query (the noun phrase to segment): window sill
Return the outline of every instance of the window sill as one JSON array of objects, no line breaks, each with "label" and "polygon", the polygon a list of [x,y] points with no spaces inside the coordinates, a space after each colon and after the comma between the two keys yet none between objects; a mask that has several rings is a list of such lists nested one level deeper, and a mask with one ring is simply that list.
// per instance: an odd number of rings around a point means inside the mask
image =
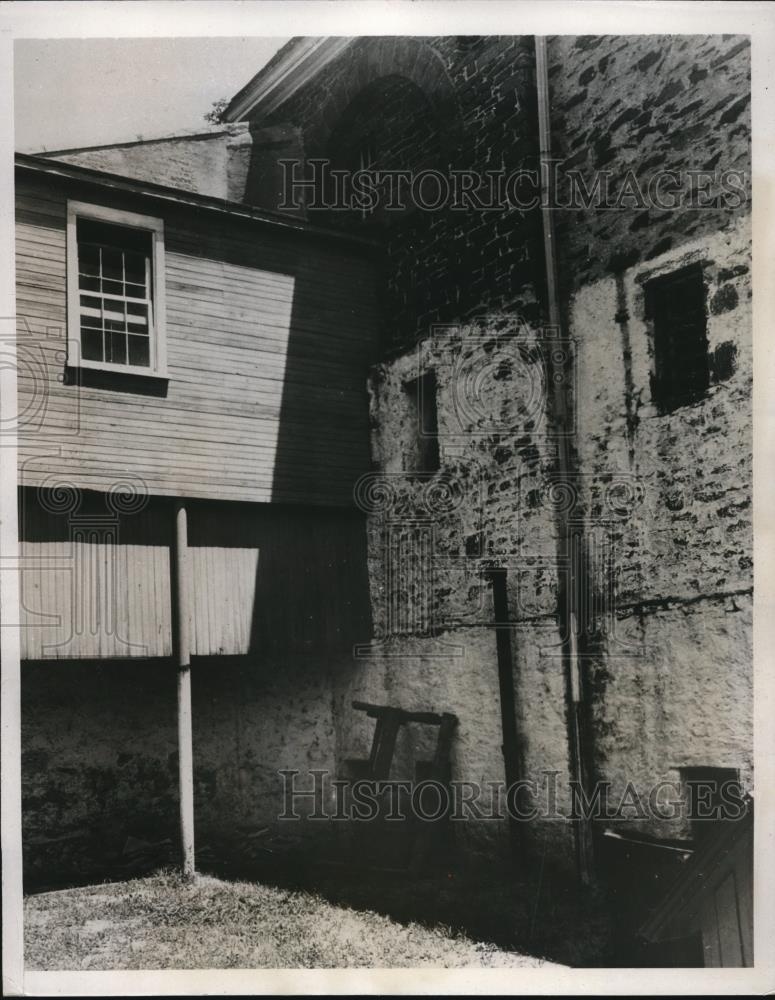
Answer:
[{"label": "window sill", "polygon": [[147,366],[137,366],[94,361],[81,358],[68,363],[67,368],[110,372],[120,374],[137,375],[168,379],[166,368],[151,369]]},{"label": "window sill", "polygon": [[167,396],[169,377],[166,372],[152,372],[147,369],[124,366],[106,366],[82,362],[65,367],[63,384],[87,388],[95,388],[151,396]]}]

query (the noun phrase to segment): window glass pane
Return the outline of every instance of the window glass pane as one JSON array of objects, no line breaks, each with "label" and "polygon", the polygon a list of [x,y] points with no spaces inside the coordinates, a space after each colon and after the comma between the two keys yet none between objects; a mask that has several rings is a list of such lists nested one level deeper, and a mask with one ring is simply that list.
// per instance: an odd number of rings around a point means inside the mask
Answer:
[{"label": "window glass pane", "polygon": [[100,267],[100,257],[99,248],[92,244],[80,244],[78,253],[79,261],[79,271],[84,274],[93,275],[98,275]]},{"label": "window glass pane", "polygon": [[143,336],[128,336],[129,350],[129,364],[134,365],[145,366],[149,366],[149,350],[150,346],[149,339]]},{"label": "window glass pane", "polygon": [[129,251],[145,253],[149,253],[152,243],[152,234],[149,230],[87,218],[78,218],[77,223],[77,234],[79,243],[88,243],[111,247],[120,251]]},{"label": "window glass pane", "polygon": [[144,303],[137,303],[129,301],[127,304],[127,318],[129,322],[128,330],[133,333],[148,335],[149,332],[148,319],[148,306]]},{"label": "window glass pane", "polygon": [[102,279],[102,289],[103,293],[114,295],[123,295],[123,283],[120,281]]},{"label": "window glass pane", "polygon": [[127,303],[127,311],[129,318],[131,318],[133,322],[147,324],[148,320],[148,305],[144,303],[129,301]]},{"label": "window glass pane", "polygon": [[123,300],[110,298],[106,298],[102,300],[106,319],[124,322],[125,316],[125,304]]},{"label": "window glass pane", "polygon": [[145,285],[127,283],[126,288],[126,294],[128,297],[132,297],[140,299],[146,299],[146,289]]},{"label": "window glass pane", "polygon": [[88,360],[103,361],[102,338],[102,334],[101,330],[89,329],[81,326],[81,354],[83,359]]},{"label": "window glass pane", "polygon": [[113,332],[115,333],[106,332],[105,337],[106,361],[117,364],[126,364],[126,337],[123,333]]},{"label": "window glass pane", "polygon": [[104,278],[123,281],[123,254],[118,250],[107,247],[102,247],[102,273]]},{"label": "window glass pane", "polygon": [[144,287],[146,279],[146,259],[144,255],[130,252],[125,254],[125,263],[126,273],[125,280]]},{"label": "window glass pane", "polygon": [[97,296],[80,295],[80,302],[83,314],[89,311],[96,311],[97,316],[101,314],[102,304],[102,300]]},{"label": "window glass pane", "polygon": [[79,289],[86,291],[100,291],[100,281],[98,277],[89,277],[82,275],[79,278]]}]

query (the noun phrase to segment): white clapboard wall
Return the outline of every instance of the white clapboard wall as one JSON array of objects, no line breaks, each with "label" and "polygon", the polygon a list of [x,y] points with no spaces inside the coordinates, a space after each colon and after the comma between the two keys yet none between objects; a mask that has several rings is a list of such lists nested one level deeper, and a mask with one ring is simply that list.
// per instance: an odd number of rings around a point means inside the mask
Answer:
[{"label": "white clapboard wall", "polygon": [[[170,552],[168,547],[76,542],[23,542],[22,547],[21,601],[22,607],[22,656],[26,659],[76,659],[138,657],[163,657],[172,655]],[[191,649],[194,655],[236,655],[248,653],[250,645],[259,554],[258,549],[201,547],[190,549],[188,566],[192,593]]]},{"label": "white clapboard wall", "polygon": [[[367,372],[376,359],[377,325],[374,266],[364,248],[248,222],[141,202],[97,189],[87,195],[57,183],[20,178],[17,186],[16,245],[20,412],[27,414],[18,434],[22,485],[37,486],[56,473],[85,489],[107,490],[120,474],[143,480],[151,494],[226,500],[334,505],[352,504],[353,483],[369,466]],[[91,381],[81,386],[63,381],[67,317],[66,238],[67,199],[76,197],[164,217],[165,240],[167,358],[169,379],[160,394],[122,391]]]}]

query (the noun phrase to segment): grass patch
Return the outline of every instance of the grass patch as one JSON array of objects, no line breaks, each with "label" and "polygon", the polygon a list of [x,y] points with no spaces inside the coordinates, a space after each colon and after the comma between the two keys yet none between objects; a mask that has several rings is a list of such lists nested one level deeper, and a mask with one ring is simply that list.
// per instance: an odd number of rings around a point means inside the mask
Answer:
[{"label": "grass patch", "polygon": [[422,966],[444,968],[467,967],[535,967],[547,963],[473,940],[444,926],[429,928],[411,922],[405,925],[370,911],[357,911],[327,902],[317,895],[244,882],[228,882],[202,875],[189,884],[173,873],[161,873],[148,878],[32,895],[25,900],[25,963],[33,970],[197,969],[210,968],[396,968]]}]

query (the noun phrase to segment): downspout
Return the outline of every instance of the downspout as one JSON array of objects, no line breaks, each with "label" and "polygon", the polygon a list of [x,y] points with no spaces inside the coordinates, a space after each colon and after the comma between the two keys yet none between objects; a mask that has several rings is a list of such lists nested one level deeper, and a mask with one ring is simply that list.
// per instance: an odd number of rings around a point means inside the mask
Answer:
[{"label": "downspout", "polygon": [[[566,690],[571,781],[587,793],[584,764],[585,756],[581,675],[578,645],[581,591],[584,584],[578,534],[573,529],[565,505],[560,504],[558,513],[561,544],[569,566],[567,575],[560,574],[561,587],[560,610],[566,669]],[[553,171],[543,168],[551,159],[551,130],[549,86],[545,36],[535,36],[536,71],[543,236],[546,282],[546,296],[549,327],[558,334],[562,332],[562,319],[559,305],[558,278],[553,211]],[[550,392],[553,422],[557,432],[557,467],[560,483],[566,485],[571,496],[577,487],[574,480],[570,438],[572,423],[567,390]],[[581,883],[589,883],[592,872],[592,841],[589,820],[582,818],[576,820],[574,827],[577,871]],[[565,380],[553,353],[549,352],[549,372],[553,386],[562,386]],[[563,377],[554,380],[555,373]]]}]

